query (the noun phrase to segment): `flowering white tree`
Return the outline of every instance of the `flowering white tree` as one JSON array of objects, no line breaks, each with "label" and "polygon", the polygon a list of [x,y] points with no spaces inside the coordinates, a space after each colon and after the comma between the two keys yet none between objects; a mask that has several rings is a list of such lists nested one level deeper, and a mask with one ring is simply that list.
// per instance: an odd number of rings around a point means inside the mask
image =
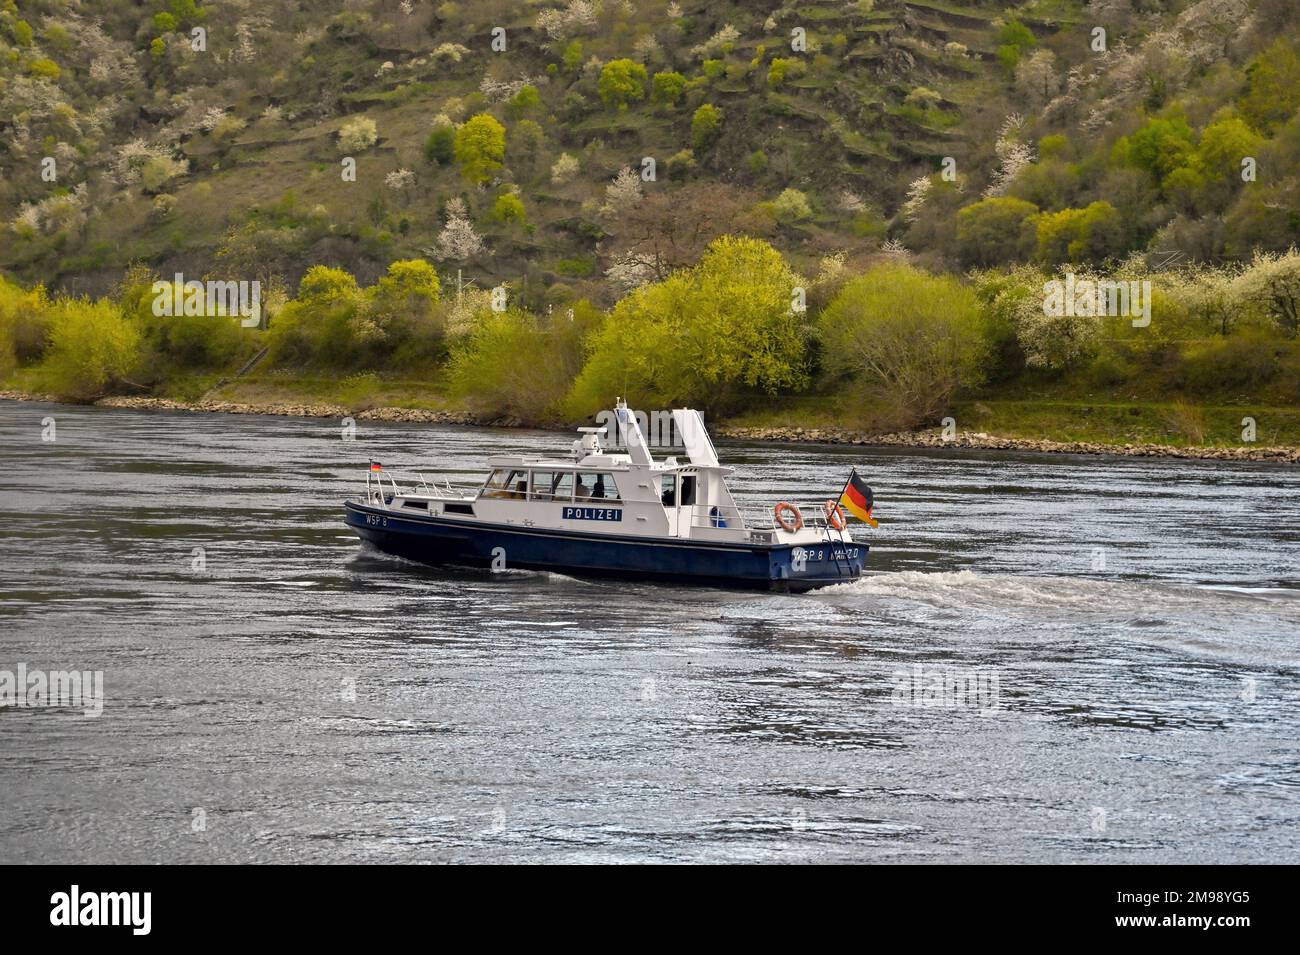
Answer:
[{"label": "flowering white tree", "polygon": [[705,42],[693,47],[690,51],[691,55],[698,58],[706,57],[714,53],[721,51],[724,46],[735,43],[740,37],[739,31],[731,24],[726,24]]},{"label": "flowering white tree", "polygon": [[629,167],[624,166],[605,190],[605,201],[601,209],[602,215],[611,216],[639,202],[643,196],[640,177]]},{"label": "flowering white tree", "polygon": [[341,154],[346,155],[362,151],[371,147],[377,142],[377,126],[373,120],[365,116],[361,116],[344,123],[340,128],[338,134],[338,143]]},{"label": "flowering white tree", "polygon": [[1230,292],[1234,299],[1275,322],[1285,334],[1295,338],[1300,331],[1300,253],[1293,247],[1282,253],[1257,251],[1248,268],[1231,283]]},{"label": "flowering white tree", "polygon": [[639,60],[644,63],[657,61],[662,56],[662,49],[657,39],[652,35],[647,35],[637,40],[633,48]]},{"label": "flowering white tree", "polygon": [[932,183],[931,177],[927,175],[913,180],[909,187],[908,196],[901,208],[901,213],[904,220],[912,223],[917,217],[928,196]]},{"label": "flowering white tree", "polygon": [[866,205],[863,199],[851,190],[845,189],[840,193],[839,200],[839,206],[845,212],[851,214],[856,214],[865,211]]},{"label": "flowering white tree", "polygon": [[401,191],[409,189],[415,185],[416,177],[413,171],[405,168],[401,168],[387,174],[385,178],[385,185],[389,188],[395,191]]},{"label": "flowering white tree", "polygon": [[436,240],[434,248],[425,252],[438,260],[449,260],[460,261],[472,258],[486,250],[482,238],[477,234],[469,220],[465,203],[457,196],[447,202],[446,208],[447,222]]},{"label": "flowering white tree", "polygon": [[1033,148],[1018,138],[1024,119],[1018,114],[1010,114],[1004,122],[995,145],[995,151],[999,159],[999,167],[995,172],[991,182],[984,194],[986,198],[1000,196],[1025,166],[1032,164],[1035,160]]},{"label": "flowering white tree", "polygon": [[564,9],[554,9],[542,11],[538,16],[536,23],[553,41],[562,41],[591,29],[597,23],[597,14],[596,5],[588,0],[571,0]]},{"label": "flowering white tree", "polygon": [[198,128],[206,132],[211,132],[222,121],[226,114],[226,108],[214,106],[207,108],[197,123]]},{"label": "flowering white tree", "polygon": [[12,224],[13,230],[20,235],[29,238],[38,233],[73,232],[86,223],[89,200],[88,189],[86,183],[80,183],[68,194],[49,196],[36,203],[24,204]]},{"label": "flowering white tree", "polygon": [[898,259],[905,259],[909,258],[911,253],[898,239],[888,239],[880,246],[880,252],[888,257]]},{"label": "flowering white tree", "polygon": [[561,185],[571,180],[579,172],[580,164],[576,158],[567,153],[562,153],[551,167],[551,182],[556,185]]},{"label": "flowering white tree", "polygon": [[186,161],[173,159],[169,149],[161,145],[147,143],[142,139],[135,139],[119,147],[111,167],[112,178],[120,185],[125,186],[140,181],[143,171],[150,166],[156,171],[161,171],[165,167],[170,173],[165,179],[184,173],[189,165]]},{"label": "flowering white tree", "polygon": [[459,63],[463,58],[471,52],[468,47],[457,43],[449,42],[444,42],[434,49],[431,55],[435,61],[442,60],[448,60],[454,63]]},{"label": "flowering white tree", "polygon": [[656,272],[653,256],[633,250],[615,254],[610,266],[605,273],[612,283],[625,293],[646,284],[655,278]]}]

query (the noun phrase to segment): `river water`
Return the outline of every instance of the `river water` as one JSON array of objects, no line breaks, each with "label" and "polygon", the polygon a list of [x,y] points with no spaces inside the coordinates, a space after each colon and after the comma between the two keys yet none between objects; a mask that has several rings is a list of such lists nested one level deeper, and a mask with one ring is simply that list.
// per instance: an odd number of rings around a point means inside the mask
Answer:
[{"label": "river water", "polygon": [[0,402],[0,669],[103,671],[102,715],[65,707],[0,708],[0,862],[493,861],[1300,862],[1300,470],[1263,464],[719,443],[741,503],[831,497],[855,465],[877,491],[869,578],[802,596],[592,582],[543,573],[432,570],[364,550],[341,523],[341,502],[363,486],[366,459],[452,481],[474,478],[487,455],[568,449],[567,434],[358,422],[354,440],[344,441],[339,421],[132,411]]}]

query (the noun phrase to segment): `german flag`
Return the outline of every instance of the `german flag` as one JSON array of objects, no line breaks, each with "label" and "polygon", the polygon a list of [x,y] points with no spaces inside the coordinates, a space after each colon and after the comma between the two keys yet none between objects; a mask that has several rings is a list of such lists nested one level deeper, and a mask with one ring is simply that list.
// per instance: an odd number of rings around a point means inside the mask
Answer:
[{"label": "german flag", "polygon": [[839,502],[849,513],[874,527],[878,527],[878,522],[872,515],[874,499],[871,487],[853,469]]},{"label": "german flag", "polygon": [[380,472],[383,470],[382,465],[378,462],[372,459],[370,462],[370,470],[373,472]]}]

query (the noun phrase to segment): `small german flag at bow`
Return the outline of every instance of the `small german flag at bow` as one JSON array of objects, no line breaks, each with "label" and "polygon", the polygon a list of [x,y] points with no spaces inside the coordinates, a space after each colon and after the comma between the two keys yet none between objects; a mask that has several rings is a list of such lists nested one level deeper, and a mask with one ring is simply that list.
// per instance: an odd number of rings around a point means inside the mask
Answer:
[{"label": "small german flag at bow", "polygon": [[382,465],[378,462],[372,459],[370,462],[370,470],[373,472],[380,472],[383,470]]},{"label": "small german flag at bow", "polygon": [[874,527],[878,527],[878,522],[873,516],[874,497],[871,487],[867,485],[854,469],[851,473],[839,502],[849,513]]}]

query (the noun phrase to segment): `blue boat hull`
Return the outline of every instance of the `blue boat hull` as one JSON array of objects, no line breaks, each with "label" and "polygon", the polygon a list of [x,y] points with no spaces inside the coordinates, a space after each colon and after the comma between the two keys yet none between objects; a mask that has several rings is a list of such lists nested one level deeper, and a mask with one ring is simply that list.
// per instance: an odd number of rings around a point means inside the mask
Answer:
[{"label": "blue boat hull", "polygon": [[647,539],[474,522],[431,516],[411,517],[353,502],[346,502],[346,523],[362,538],[382,551],[426,564],[544,570],[579,576],[593,576],[799,592],[859,578],[869,549],[864,543],[832,541],[802,547],[802,561],[793,546]]}]

